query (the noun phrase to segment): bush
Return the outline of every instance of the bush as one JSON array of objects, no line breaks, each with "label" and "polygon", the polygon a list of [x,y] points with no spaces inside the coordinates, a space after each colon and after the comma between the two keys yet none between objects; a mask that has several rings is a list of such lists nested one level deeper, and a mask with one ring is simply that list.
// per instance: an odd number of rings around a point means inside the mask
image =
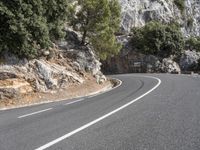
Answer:
[{"label": "bush", "polygon": [[188,17],[187,23],[187,27],[192,28],[194,23],[194,20],[191,16],[189,19]]},{"label": "bush", "polygon": [[8,0],[1,0],[0,5],[0,25],[1,23],[0,30],[0,52],[4,51],[8,51],[16,54],[21,57],[25,57],[32,58],[37,56],[39,50],[47,48],[50,46],[52,41],[59,38],[63,36],[62,28],[67,14],[66,10],[67,2],[66,0],[16,0],[12,1]]},{"label": "bush", "polygon": [[131,40],[133,48],[134,49],[135,49],[142,53],[146,54],[150,54],[162,57],[168,57],[171,55],[180,55],[184,47],[184,39],[179,27],[173,24],[168,25],[164,25],[158,22],[150,22],[141,28],[135,28],[132,30],[133,32],[132,40]]},{"label": "bush", "polygon": [[190,38],[186,40],[185,44],[185,48],[188,49],[193,50],[200,51],[200,37],[190,37]]},{"label": "bush", "polygon": [[175,5],[176,5],[181,12],[183,15],[183,13],[185,9],[185,0],[174,0]]}]

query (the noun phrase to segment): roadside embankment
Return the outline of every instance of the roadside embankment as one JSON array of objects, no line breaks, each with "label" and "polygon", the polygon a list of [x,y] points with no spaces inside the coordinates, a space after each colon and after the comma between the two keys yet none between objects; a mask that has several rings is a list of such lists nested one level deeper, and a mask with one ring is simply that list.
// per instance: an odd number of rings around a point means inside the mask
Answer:
[{"label": "roadside embankment", "polygon": [[36,105],[53,102],[59,101],[70,100],[75,98],[79,98],[89,96],[94,96],[108,91],[115,87],[117,87],[120,83],[120,81],[116,79],[109,79],[103,83],[99,84],[97,83],[96,78],[92,77],[91,75],[87,75],[87,79],[83,84],[77,85],[73,85],[67,88],[63,89],[56,90],[46,93],[34,93],[23,96],[25,97],[19,98],[10,99],[2,100],[0,102],[0,110],[2,110],[16,108],[29,106]]}]

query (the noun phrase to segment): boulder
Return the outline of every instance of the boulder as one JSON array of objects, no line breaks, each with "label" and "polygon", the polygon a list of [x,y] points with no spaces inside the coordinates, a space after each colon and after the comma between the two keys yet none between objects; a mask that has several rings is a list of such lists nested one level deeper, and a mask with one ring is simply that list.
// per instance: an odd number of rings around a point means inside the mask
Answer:
[{"label": "boulder", "polygon": [[105,75],[101,74],[97,74],[95,75],[96,81],[98,84],[101,84],[107,81],[107,79]]},{"label": "boulder", "polygon": [[180,63],[179,61],[180,66],[183,71],[189,71],[195,69],[195,68],[198,64],[198,62],[200,59],[200,52],[193,51],[189,50],[186,50],[182,55],[180,59]]},{"label": "boulder", "polygon": [[170,58],[164,58],[162,61],[161,68],[162,72],[169,73],[180,73],[181,71],[180,66],[177,64],[179,63],[177,63]]},{"label": "boulder", "polygon": [[[63,83],[66,83],[67,80],[66,79],[70,78],[72,80],[76,82],[83,83],[84,81],[85,80],[80,77],[75,73],[74,73],[67,71],[66,67],[58,65],[59,64],[50,63],[46,61],[42,60],[35,60],[35,64],[37,68],[36,69],[37,74],[41,80],[42,79],[44,81],[47,88],[48,89],[56,89],[60,87],[61,85],[59,84],[62,84],[62,88],[64,86]],[[66,82],[63,82],[64,81]]]}]

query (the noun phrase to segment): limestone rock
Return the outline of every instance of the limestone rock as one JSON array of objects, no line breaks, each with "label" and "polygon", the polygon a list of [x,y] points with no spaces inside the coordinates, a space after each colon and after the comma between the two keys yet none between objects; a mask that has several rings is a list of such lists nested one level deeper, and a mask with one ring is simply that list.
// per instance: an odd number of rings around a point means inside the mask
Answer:
[{"label": "limestone rock", "polygon": [[0,80],[0,99],[6,99],[17,98],[19,96],[33,92],[33,89],[30,84],[26,81],[22,79],[7,79],[5,80]]},{"label": "limestone rock", "polygon": [[182,55],[180,59],[180,62],[179,63],[182,70],[187,71],[198,65],[198,61],[200,60],[200,52],[193,51],[189,50],[185,51]]},{"label": "limestone rock", "polygon": [[50,51],[47,50],[43,52],[43,55],[46,56],[50,55]]},{"label": "limestone rock", "polygon": [[65,55],[73,59],[72,67],[77,70],[83,70],[81,71],[91,72],[94,76],[101,71],[101,64],[97,57],[93,51],[93,50],[88,44],[87,46],[81,45],[81,36],[79,32],[76,32],[69,28],[66,28],[67,40],[68,41],[64,41],[58,42],[59,47],[64,50]]},{"label": "limestone rock", "polygon": [[[148,22],[154,20],[155,20],[167,23],[174,21],[179,22],[182,26],[182,32],[183,32],[185,36],[194,35],[200,35],[200,20],[199,22],[200,14],[200,4],[198,1],[194,0],[185,0],[185,7],[186,5],[184,16],[181,12],[176,6],[172,0],[119,0],[122,10],[122,18],[121,27],[122,31],[126,32],[130,32],[131,28],[134,27],[139,27],[143,26]],[[192,24],[188,26],[188,21],[192,19]]]},{"label": "limestone rock", "polygon": [[12,78],[17,78],[17,75],[15,73],[9,72],[0,72],[0,80],[4,80]]},{"label": "limestone rock", "polygon": [[162,62],[162,64],[161,68],[163,72],[168,73],[180,73],[181,71],[180,66],[177,64],[179,63],[177,63],[170,58],[164,58]]},{"label": "limestone rock", "polygon": [[95,77],[98,84],[101,84],[107,81],[107,80],[106,76],[100,73],[101,74],[96,74]]},{"label": "limestone rock", "polygon": [[[69,28],[66,28],[67,36],[65,40],[53,44],[53,47],[46,50],[41,51],[41,58],[36,59],[32,60],[22,59],[17,58],[16,56],[7,52],[1,56],[4,60],[4,64],[0,63],[0,81],[11,80],[22,80],[28,85],[22,85],[22,87],[16,88],[16,84],[9,88],[5,86],[0,87],[0,99],[6,97],[11,98],[15,96],[17,97],[24,93],[33,91],[36,92],[50,92],[57,89],[64,88],[72,84],[82,84],[85,80],[84,72],[88,72],[95,76],[96,74],[100,74],[99,82],[106,82],[106,77],[102,75],[101,70],[101,64],[94,53],[92,48],[88,45],[87,46],[81,45],[81,38],[80,34],[74,31]],[[29,85],[32,89],[30,91]],[[53,53],[53,57],[51,56]]]},{"label": "limestone rock", "polygon": [[34,59],[36,60],[24,61],[20,61],[20,63],[16,63],[15,65],[9,64],[1,65],[0,68],[0,82],[6,82],[7,80],[11,80],[15,81],[13,84],[14,87],[7,88],[6,86],[2,86],[1,88],[1,92],[0,94],[2,98],[5,97],[13,97],[14,95],[18,96],[21,94],[28,92],[28,90],[26,90],[26,86],[22,84],[22,81],[18,84],[23,86],[19,88],[15,86],[19,82],[16,81],[21,81],[24,80],[24,83],[29,83],[32,88],[32,91],[45,92],[56,89],[65,87],[69,85],[71,83],[78,83],[80,84],[84,82],[83,78],[79,76],[75,70],[69,71],[67,70],[67,66],[61,65],[51,62],[44,60],[40,60]]}]

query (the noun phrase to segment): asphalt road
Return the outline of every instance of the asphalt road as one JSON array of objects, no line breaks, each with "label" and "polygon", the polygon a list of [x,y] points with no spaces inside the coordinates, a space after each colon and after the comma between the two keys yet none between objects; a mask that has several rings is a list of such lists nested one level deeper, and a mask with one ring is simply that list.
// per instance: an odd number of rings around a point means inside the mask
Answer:
[{"label": "asphalt road", "polygon": [[115,75],[114,77],[123,81],[120,87],[106,93],[97,96],[58,102],[29,107],[4,111],[0,111],[0,150],[40,150],[44,149],[53,150],[200,150],[200,77],[196,76],[173,75],[163,74],[151,74],[147,75],[137,74]]}]

